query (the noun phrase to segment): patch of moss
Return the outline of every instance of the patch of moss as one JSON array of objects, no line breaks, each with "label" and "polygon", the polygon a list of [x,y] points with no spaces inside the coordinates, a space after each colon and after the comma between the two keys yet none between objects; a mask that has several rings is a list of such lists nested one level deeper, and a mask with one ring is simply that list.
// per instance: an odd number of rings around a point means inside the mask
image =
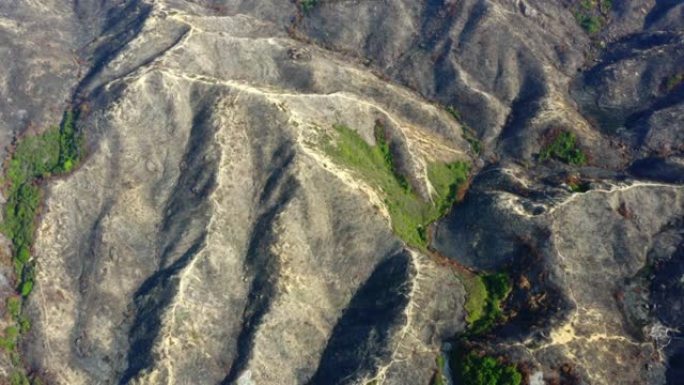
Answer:
[{"label": "patch of moss", "polygon": [[553,141],[543,148],[540,153],[539,158],[542,162],[551,158],[559,160],[565,163],[576,165],[584,165],[587,161],[587,157],[578,146],[575,134],[567,131],[561,131],[553,140]]},{"label": "patch of moss", "polygon": [[468,165],[462,162],[446,163],[434,163],[428,165],[428,177],[435,188],[435,194],[432,202],[426,201],[414,192],[404,176],[398,172],[389,143],[381,128],[376,127],[375,133],[376,145],[370,145],[355,131],[343,125],[335,125],[336,137],[323,145],[324,149],[334,160],[356,172],[360,177],[379,192],[389,212],[394,232],[409,245],[423,250],[427,249],[426,229],[428,225],[443,215],[456,200],[458,187],[467,180]]},{"label": "patch of moss", "polygon": [[452,374],[458,384],[467,385],[520,385],[522,382],[522,375],[518,369],[513,365],[503,363],[499,360],[493,357],[485,355],[479,355],[472,351],[466,352],[460,349],[455,351],[451,360]]}]

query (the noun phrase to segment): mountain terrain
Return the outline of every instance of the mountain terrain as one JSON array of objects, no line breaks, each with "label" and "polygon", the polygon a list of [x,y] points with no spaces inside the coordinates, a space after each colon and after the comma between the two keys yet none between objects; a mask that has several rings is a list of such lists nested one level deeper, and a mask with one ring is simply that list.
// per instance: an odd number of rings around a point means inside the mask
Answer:
[{"label": "mountain terrain", "polygon": [[682,384],[684,369],[684,3],[677,0],[379,0],[373,1],[295,0],[15,0],[0,2],[0,155],[3,159],[0,238],[0,384],[432,385],[449,384]]}]

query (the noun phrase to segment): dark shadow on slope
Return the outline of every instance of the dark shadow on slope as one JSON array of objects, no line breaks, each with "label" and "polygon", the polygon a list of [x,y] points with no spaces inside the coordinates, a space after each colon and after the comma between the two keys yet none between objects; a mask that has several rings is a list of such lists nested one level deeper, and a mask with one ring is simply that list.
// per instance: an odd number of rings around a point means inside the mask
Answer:
[{"label": "dark shadow on slope", "polygon": [[91,87],[93,81],[105,66],[120,52],[124,49],[126,45],[138,35],[144,26],[144,22],[147,18],[152,10],[152,6],[139,0],[131,0],[121,7],[116,7],[109,9],[101,36],[112,36],[106,38],[91,51],[91,47],[87,47],[81,52],[81,56],[92,56],[92,64],[89,70],[77,87],[74,95],[77,97],[84,97],[83,93]]},{"label": "dark shadow on slope", "polygon": [[568,318],[574,307],[573,303],[549,277],[549,269],[542,249],[544,245],[550,238],[550,232],[539,230],[530,237],[519,239],[519,247],[513,262],[503,270],[511,277],[512,289],[506,301],[504,312],[507,316],[506,323],[492,330],[499,339],[522,341],[531,338],[542,338],[543,334]]},{"label": "dark shadow on slope", "polygon": [[452,56],[455,49],[453,40],[450,37],[445,40],[441,46],[436,49],[435,63],[432,72],[432,82],[434,86],[436,96],[443,105],[450,106],[455,106],[461,114],[460,118],[463,123],[474,129],[480,134],[486,132],[492,123],[487,117],[490,112],[487,107],[486,101],[484,97],[471,89],[463,82],[454,65]]},{"label": "dark shadow on slope", "polygon": [[667,369],[666,374],[667,384],[684,384],[684,331],[684,299],[684,285],[681,280],[684,275],[684,245],[680,245],[676,251],[669,260],[656,262],[654,269],[654,276],[651,288],[652,299],[656,315],[660,322],[669,327],[680,331],[671,332],[669,345],[664,349],[667,356]]},{"label": "dark shadow on slope", "polygon": [[212,139],[216,130],[211,121],[212,108],[213,104],[210,100],[200,104],[201,108],[193,117],[192,128],[181,165],[181,174],[167,202],[164,210],[165,216],[161,223],[160,231],[163,235],[160,247],[161,252],[159,266],[164,267],[168,264],[168,258],[179,243],[185,240],[182,234],[206,228],[208,223],[211,209],[208,198],[216,185],[216,177],[218,166],[217,150]]},{"label": "dark shadow on slope", "polygon": [[269,310],[276,296],[276,288],[280,265],[277,257],[271,253],[270,247],[275,242],[277,235],[274,231],[274,226],[278,215],[294,196],[298,187],[296,179],[287,173],[294,157],[290,142],[286,143],[276,150],[272,157],[269,176],[265,182],[262,194],[259,198],[259,203],[267,208],[260,214],[253,229],[245,260],[245,275],[252,278],[246,305],[243,311],[241,332],[238,337],[236,357],[222,384],[230,384],[235,382],[247,364],[252,353],[254,337],[264,317]]},{"label": "dark shadow on slope", "polygon": [[208,199],[215,186],[218,160],[208,155],[214,152],[212,138],[213,128],[209,109],[205,108],[195,114],[191,131],[182,162],[181,174],[166,204],[159,234],[159,242],[158,271],[145,281],[135,294],[134,301],[136,314],[129,334],[130,342],[127,367],[122,376],[119,384],[125,384],[153,363],[152,348],[161,328],[161,317],[177,292],[178,282],[177,274],[183,270],[203,246],[206,236],[206,227],[209,221],[211,208]]},{"label": "dark shadow on slope", "polygon": [[522,133],[528,125],[531,119],[536,116],[541,109],[541,100],[547,94],[548,90],[541,76],[542,71],[538,70],[534,64],[530,62],[529,67],[534,68],[530,72],[526,73],[523,80],[518,94],[511,104],[511,111],[502,130],[501,136],[499,140],[504,140],[512,138]]},{"label": "dark shadow on slope", "polygon": [[[613,134],[621,127],[626,126],[631,129],[640,124],[656,111],[681,102],[682,94],[681,90],[664,94],[658,89],[659,77],[664,77],[671,71],[670,67],[676,68],[681,37],[676,32],[658,32],[630,35],[609,45],[599,59],[598,63],[575,78],[571,83],[570,94],[577,103],[582,114],[598,124],[603,132]],[[627,105],[611,105],[609,93],[613,88],[619,90],[621,77],[615,68],[619,68],[621,62],[627,63],[638,59],[648,66],[639,76],[638,92],[641,102],[635,105],[633,100],[627,100]],[[657,54],[664,50],[670,50],[673,55],[665,56]],[[638,140],[643,134],[635,133],[637,139],[633,145],[639,145]]]},{"label": "dark shadow on slope", "polygon": [[409,301],[410,279],[413,274],[409,254],[403,250],[379,264],[364,285],[356,292],[349,305],[333,330],[332,335],[323,353],[318,369],[308,384],[313,385],[337,385],[353,383],[366,374],[372,374],[379,364],[390,359],[390,340],[394,331],[406,322],[404,311]]},{"label": "dark shadow on slope", "polygon": [[450,30],[457,19],[453,14],[457,6],[463,12],[463,4],[446,4],[445,0],[429,0],[425,6],[421,16],[420,39],[421,39],[420,46],[426,50],[431,51],[442,41],[448,38]]},{"label": "dark shadow on slope", "polygon": [[681,0],[657,0],[655,5],[651,9],[644,21],[644,29],[649,29],[653,24],[657,22],[669,12],[673,8],[678,5],[682,3]]},{"label": "dark shadow on slope", "polygon": [[646,179],[668,183],[684,183],[684,165],[666,158],[654,157],[650,157],[635,161],[630,167],[629,171],[633,175],[642,179]]},{"label": "dark shadow on slope", "polygon": [[627,128],[635,133],[637,144],[642,145],[644,142],[649,132],[649,126],[648,121],[656,112],[670,108],[680,104],[684,104],[684,86],[680,85],[670,92],[654,101],[649,107],[645,109],[627,116],[625,120]]},{"label": "dark shadow on slope", "polygon": [[487,2],[483,1],[478,1],[472,8],[468,14],[467,20],[460,35],[459,35],[457,47],[461,47],[469,44],[478,33],[478,26],[483,23],[487,14],[488,10]]},{"label": "dark shadow on slope", "polygon": [[88,370],[93,364],[93,358],[98,356],[94,351],[100,347],[82,342],[88,340],[85,334],[88,322],[95,315],[88,311],[87,303],[97,301],[100,293],[92,286],[96,287],[97,273],[100,267],[101,256],[103,255],[101,248],[102,242],[102,222],[110,213],[113,204],[111,199],[107,199],[102,206],[88,233],[88,238],[84,240],[85,244],[76,250],[86,254],[78,258],[67,258],[71,271],[78,272],[78,294],[82,299],[79,304],[75,319],[75,325],[72,329],[70,350],[74,361],[83,369]]},{"label": "dark shadow on slope", "polygon": [[179,259],[167,268],[159,271],[146,280],[135,294],[135,304],[137,313],[130,332],[131,340],[128,357],[128,366],[118,383],[122,385],[127,383],[143,370],[151,366],[153,362],[152,349],[155,341],[159,334],[161,325],[161,319],[166,309],[173,299],[178,289],[179,281],[177,274],[183,270],[203,247],[207,233],[203,233],[200,238],[196,239],[193,243]]}]

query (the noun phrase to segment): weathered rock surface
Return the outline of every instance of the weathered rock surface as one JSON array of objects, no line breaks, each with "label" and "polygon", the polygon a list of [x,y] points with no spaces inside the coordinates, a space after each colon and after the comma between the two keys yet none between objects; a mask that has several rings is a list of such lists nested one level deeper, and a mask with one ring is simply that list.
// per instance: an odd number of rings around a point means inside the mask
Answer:
[{"label": "weathered rock surface", "polygon": [[[649,312],[651,277],[644,271],[655,264],[677,259],[676,249],[681,242],[680,226],[684,205],[682,201],[684,190],[680,186],[630,181],[583,193],[561,196],[550,202],[515,194],[473,188],[470,193],[479,197],[466,201],[460,210],[439,226],[436,239],[436,248],[465,263],[484,269],[514,268],[531,262],[544,265],[540,276],[522,275],[538,289],[541,296],[530,296],[527,307],[523,306],[520,317],[513,316],[508,327],[502,329],[498,348],[531,363],[544,372],[549,382],[563,365],[573,365],[581,383],[664,383],[666,368],[657,350],[658,342],[652,332],[667,322]],[[524,313],[534,308],[537,316],[531,326]],[[487,215],[470,214],[484,206],[488,207]],[[666,304],[661,303],[664,309],[678,308],[677,302]],[[500,229],[501,217],[509,225]],[[680,324],[669,319],[668,327]],[[553,312],[542,311],[549,306]]]},{"label": "weathered rock surface", "polygon": [[[427,162],[465,160],[473,163],[473,181],[464,201],[434,228],[433,248],[468,268],[488,271],[508,269],[517,279],[508,312],[511,319],[480,344],[531,368],[531,378],[592,384],[675,384],[683,351],[662,332],[682,327],[680,289],[684,197],[682,159],[683,102],[684,24],[678,2],[614,0],[601,33],[590,36],[575,21],[576,2],[490,0],[333,2],[321,1],[306,14],[292,1],[129,0],[92,2],[26,1],[0,5],[0,49],[5,67],[0,73],[0,156],[17,137],[56,123],[69,102],[82,108],[78,126],[87,136],[88,156],[71,176],[50,180],[33,250],[38,264],[36,287],[26,305],[34,326],[21,345],[26,365],[51,384],[361,384],[429,384],[442,343],[465,329],[465,290],[449,263],[409,248],[392,232],[383,198],[358,176],[330,160],[320,145],[334,124],[346,124],[371,143],[376,122],[382,122],[400,142],[400,158],[417,191],[428,192]],[[583,168],[537,158],[552,133],[563,130],[574,132],[590,162]],[[586,182],[590,191],[573,194],[566,185],[570,175]],[[485,149],[477,155],[463,132],[470,126]],[[442,106],[454,106],[462,119],[458,123]]]}]

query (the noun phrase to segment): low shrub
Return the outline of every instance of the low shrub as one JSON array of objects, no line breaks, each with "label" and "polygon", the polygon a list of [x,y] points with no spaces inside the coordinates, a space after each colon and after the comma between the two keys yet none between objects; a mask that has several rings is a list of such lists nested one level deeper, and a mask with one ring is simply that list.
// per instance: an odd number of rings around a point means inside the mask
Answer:
[{"label": "low shrub", "polygon": [[461,385],[520,385],[522,382],[522,375],[518,369],[513,365],[503,363],[499,360],[493,357],[485,355],[480,355],[472,351],[468,352],[457,350],[452,357],[451,366],[453,369],[453,375],[457,383]]},{"label": "low shrub", "polygon": [[587,161],[587,157],[578,146],[575,134],[566,131],[562,131],[546,146],[540,151],[539,160],[544,161],[553,158],[569,164],[578,165],[584,165]]},{"label": "low shrub", "polygon": [[[469,333],[474,335],[486,333],[502,318],[502,303],[508,296],[512,288],[507,274],[503,273],[495,273],[481,276],[474,278],[476,283],[466,287],[466,289],[471,288],[468,292],[468,299],[466,303],[466,312],[470,311],[467,315],[466,321],[469,323]],[[481,283],[477,281],[478,277]]]}]

